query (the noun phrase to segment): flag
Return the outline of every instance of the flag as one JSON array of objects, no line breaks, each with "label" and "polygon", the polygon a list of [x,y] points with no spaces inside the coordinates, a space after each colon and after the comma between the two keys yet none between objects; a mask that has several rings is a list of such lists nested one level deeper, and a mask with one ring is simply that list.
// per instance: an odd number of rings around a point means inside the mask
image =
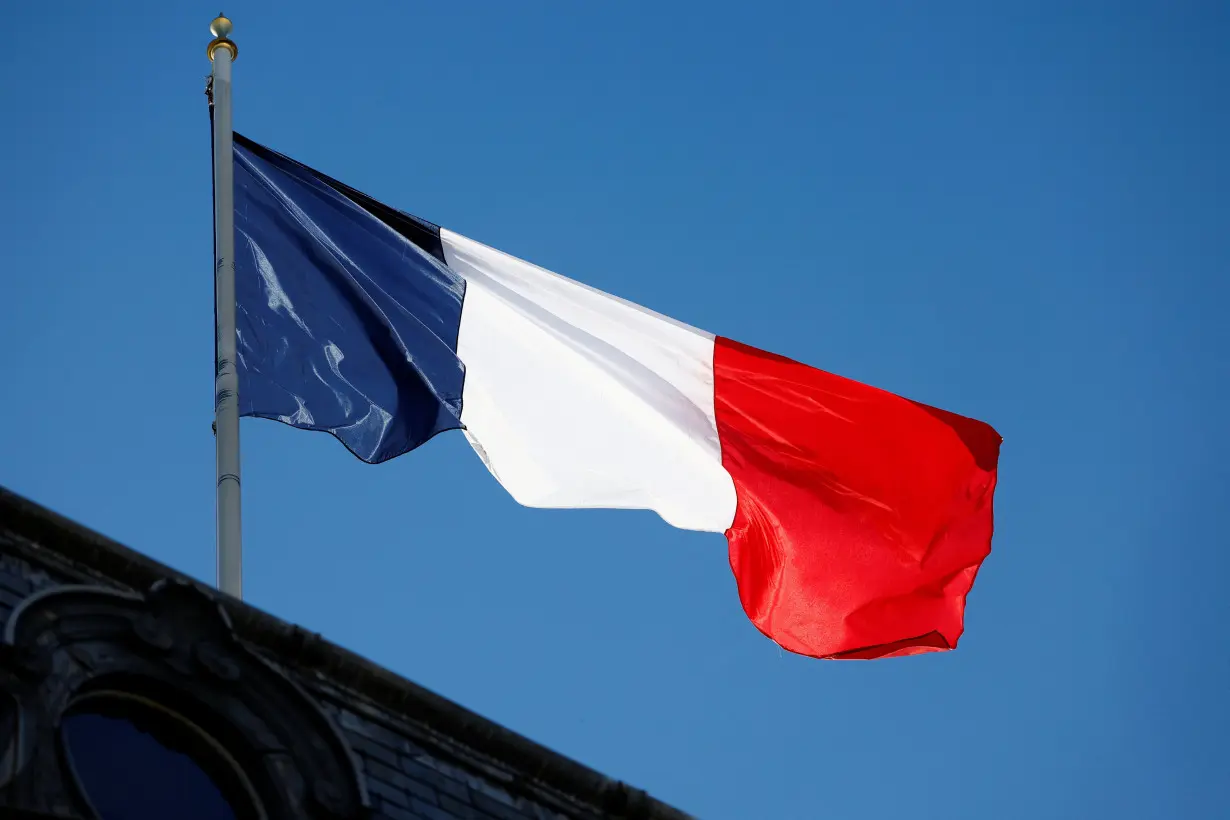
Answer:
[{"label": "flag", "polygon": [[378,463],[412,450],[440,432],[460,428],[494,477],[522,505],[547,508],[635,508],[652,510],[678,528],[724,533],[743,610],[763,633],[791,652],[826,658],[872,658],[955,648],[963,629],[966,596],[990,547],[1000,437],[991,427],[695,328],[377,202],[336,180],[236,134],[234,152],[239,412],[333,435],[363,461]]}]

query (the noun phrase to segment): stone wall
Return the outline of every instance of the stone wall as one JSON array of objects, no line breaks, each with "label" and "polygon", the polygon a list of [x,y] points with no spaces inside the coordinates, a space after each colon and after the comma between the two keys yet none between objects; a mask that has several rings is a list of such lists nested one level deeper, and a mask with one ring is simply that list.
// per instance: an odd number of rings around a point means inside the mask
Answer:
[{"label": "stone wall", "polygon": [[[157,605],[214,608],[226,630],[233,630],[235,644],[292,682],[332,724],[361,783],[361,816],[391,820],[456,820],[510,820],[572,818],[587,820],[614,817],[678,820],[687,816],[639,791],[569,761],[311,634],[181,576],[152,561],[7,493],[0,497],[0,622],[7,622],[29,596],[68,585],[116,590],[146,597],[168,578],[184,591]],[[0,787],[0,814],[5,806],[22,808],[12,785]],[[61,811],[73,801],[44,802],[42,810]],[[0,660],[0,666],[14,662],[12,650]]]}]

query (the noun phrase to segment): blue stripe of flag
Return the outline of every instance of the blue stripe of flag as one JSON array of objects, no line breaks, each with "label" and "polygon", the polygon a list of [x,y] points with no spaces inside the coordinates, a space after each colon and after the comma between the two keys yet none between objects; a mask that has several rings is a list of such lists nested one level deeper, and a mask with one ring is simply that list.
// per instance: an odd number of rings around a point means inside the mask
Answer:
[{"label": "blue stripe of flag", "polygon": [[235,135],[235,234],[240,414],[275,419],[305,429],[331,432],[359,457],[374,464],[407,452],[440,432],[460,427],[464,367],[455,354],[466,283],[443,264],[437,227],[382,205],[295,161]]}]

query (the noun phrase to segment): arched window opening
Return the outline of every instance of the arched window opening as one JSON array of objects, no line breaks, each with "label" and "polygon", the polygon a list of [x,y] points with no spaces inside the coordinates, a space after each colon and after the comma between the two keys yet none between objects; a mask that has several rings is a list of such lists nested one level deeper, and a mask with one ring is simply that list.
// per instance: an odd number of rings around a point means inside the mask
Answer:
[{"label": "arched window opening", "polygon": [[118,691],[94,691],[75,700],[61,718],[62,745],[81,794],[100,820],[261,820],[264,815],[249,781],[226,750],[207,732],[178,713],[149,699]]}]

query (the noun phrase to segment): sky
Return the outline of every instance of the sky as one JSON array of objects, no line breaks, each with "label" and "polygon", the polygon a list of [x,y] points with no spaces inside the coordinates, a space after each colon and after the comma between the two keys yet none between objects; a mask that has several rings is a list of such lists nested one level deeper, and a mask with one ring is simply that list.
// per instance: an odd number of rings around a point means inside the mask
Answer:
[{"label": "sky", "polygon": [[[788,655],[743,616],[721,535],[674,530],[650,512],[525,509],[503,491],[456,432],[379,467],[363,464],[332,438],[250,418],[242,423],[246,600],[312,630],[543,744],[703,818],[1200,818],[1225,816],[1230,727],[1230,539],[1226,534],[1230,236],[1229,6],[1214,2],[685,3],[319,2],[227,4],[235,26],[234,127],[387,203],[690,324],[992,424],[1003,436],[993,549],[969,598],[965,635],[955,652],[868,662],[829,662]],[[214,580],[212,213],[205,46],[214,5],[78,1],[13,5],[0,62],[0,239],[6,254],[0,303],[0,484],[207,582]]]}]

